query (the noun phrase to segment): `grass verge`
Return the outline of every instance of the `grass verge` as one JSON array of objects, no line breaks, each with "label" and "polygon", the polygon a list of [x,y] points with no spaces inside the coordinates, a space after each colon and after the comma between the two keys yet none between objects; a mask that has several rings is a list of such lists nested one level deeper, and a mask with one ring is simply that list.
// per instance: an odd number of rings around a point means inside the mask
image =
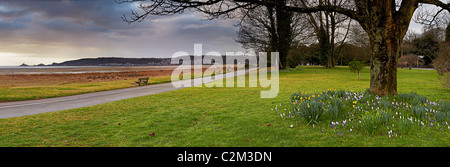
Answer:
[{"label": "grass verge", "polygon": [[[133,80],[127,79],[129,80],[110,81],[104,82],[91,82],[69,83],[52,85],[42,86],[33,86],[11,87],[0,87],[0,102],[31,100],[47,98],[67,96],[87,93],[118,89],[127,88],[137,86],[133,83],[138,79]],[[153,84],[166,83],[171,81],[170,76],[160,76],[156,77],[150,77],[148,83]]]}]

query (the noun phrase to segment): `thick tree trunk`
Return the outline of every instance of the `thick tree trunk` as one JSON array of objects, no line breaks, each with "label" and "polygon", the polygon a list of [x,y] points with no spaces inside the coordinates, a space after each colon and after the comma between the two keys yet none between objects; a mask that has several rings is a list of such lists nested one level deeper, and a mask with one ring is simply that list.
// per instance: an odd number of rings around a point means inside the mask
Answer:
[{"label": "thick tree trunk", "polygon": [[335,60],[334,48],[332,45],[331,47],[328,59],[328,63],[327,68],[331,68],[335,67],[335,63],[334,58]]},{"label": "thick tree trunk", "polygon": [[[269,6],[267,7],[268,11],[270,24],[270,30],[269,28],[270,34],[270,52],[277,52],[278,50],[278,36],[276,27],[276,23],[274,15],[274,8],[273,6]],[[267,67],[270,67],[271,65],[271,53],[269,53],[269,55],[267,57]]]},{"label": "thick tree trunk", "polygon": [[366,12],[362,12],[364,19],[359,21],[360,24],[368,34],[370,41],[372,53],[371,59],[370,88],[370,92],[379,95],[393,95],[397,94],[397,63],[400,53],[400,45],[406,32],[407,31],[412,17],[415,10],[418,6],[418,1],[401,1],[401,6],[397,11],[397,6],[394,0],[373,0],[371,1],[360,1],[357,4],[359,10]]},{"label": "thick tree trunk", "polygon": [[327,33],[326,32],[325,28],[321,25],[319,29],[320,29],[319,33],[317,33],[319,44],[319,61],[324,68],[328,68],[329,66],[330,51],[330,47],[329,34]]},{"label": "thick tree trunk", "polygon": [[387,39],[382,42],[373,44],[372,49],[371,67],[370,80],[370,92],[374,93],[378,95],[393,95],[397,94],[397,61],[399,54],[398,49],[399,51],[399,45],[396,43],[400,40],[393,40]]},{"label": "thick tree trunk", "polygon": [[275,7],[276,11],[277,35],[278,34],[278,44],[277,48],[279,53],[280,61],[279,63],[281,68],[284,69],[288,68],[287,58],[291,43],[292,39],[292,31],[291,26],[292,20],[292,12],[287,11],[283,9],[283,7],[286,3],[286,1],[284,0],[278,2],[282,4]]},{"label": "thick tree trunk", "polygon": [[328,61],[328,68],[332,68],[335,67],[335,52],[334,54],[335,46],[335,37],[336,25],[336,21],[334,16],[330,15],[330,23],[331,27],[330,38],[330,49]]},{"label": "thick tree trunk", "polygon": [[400,10],[401,13],[395,13],[396,9],[395,1],[391,1],[375,0],[368,8],[368,16],[370,20],[361,25],[365,29],[369,36],[372,51],[370,72],[370,92],[380,95],[393,95],[397,94],[397,63],[400,53],[400,45],[409,25],[412,15],[417,4],[412,3],[410,4],[405,4],[409,2],[401,3],[411,6],[409,11],[404,8]]}]

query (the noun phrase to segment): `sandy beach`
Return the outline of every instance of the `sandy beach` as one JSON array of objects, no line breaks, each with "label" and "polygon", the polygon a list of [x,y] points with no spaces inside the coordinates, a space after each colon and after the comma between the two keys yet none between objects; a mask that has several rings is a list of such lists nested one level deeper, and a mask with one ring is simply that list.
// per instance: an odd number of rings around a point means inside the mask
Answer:
[{"label": "sandy beach", "polygon": [[[122,80],[130,80],[130,83],[134,83],[132,80],[142,77],[151,77],[168,76],[172,74],[173,70],[180,66],[95,66],[91,67],[87,66],[83,67],[44,67],[29,67],[7,68],[0,68],[0,87],[22,87],[39,86],[58,85],[70,83],[93,82],[102,82]],[[208,65],[202,65],[203,71],[204,71],[210,66]],[[184,68],[189,68],[189,66],[183,67]]]},{"label": "sandy beach", "polygon": [[[136,79],[140,77],[151,77],[166,76],[170,75],[177,66],[138,66],[134,67],[77,67],[55,68],[50,67],[18,68],[1,68],[0,71],[4,74],[0,76],[0,87],[21,87],[36,86],[57,85],[69,83],[92,82],[101,82]],[[133,81],[129,82],[133,84]]]}]

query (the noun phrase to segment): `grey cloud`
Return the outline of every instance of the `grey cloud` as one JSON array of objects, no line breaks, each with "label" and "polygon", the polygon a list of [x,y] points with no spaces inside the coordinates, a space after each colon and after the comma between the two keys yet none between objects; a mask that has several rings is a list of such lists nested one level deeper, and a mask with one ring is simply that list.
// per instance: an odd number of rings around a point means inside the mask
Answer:
[{"label": "grey cloud", "polygon": [[193,54],[193,43],[202,43],[205,51],[218,51],[224,53],[224,48],[230,51],[241,50],[240,45],[234,42],[233,38],[236,34],[236,28],[223,25],[224,20],[201,21],[199,14],[189,12],[179,15],[165,17],[157,16],[150,16],[142,22],[129,24],[120,19],[123,14],[130,15],[130,9],[137,9],[131,4],[118,4],[111,0],[48,0],[44,1],[24,0],[0,0],[0,35],[2,39],[0,43],[0,52],[18,52],[40,57],[64,59],[72,59],[78,57],[118,56],[125,57],[169,57],[177,51],[185,51]]}]

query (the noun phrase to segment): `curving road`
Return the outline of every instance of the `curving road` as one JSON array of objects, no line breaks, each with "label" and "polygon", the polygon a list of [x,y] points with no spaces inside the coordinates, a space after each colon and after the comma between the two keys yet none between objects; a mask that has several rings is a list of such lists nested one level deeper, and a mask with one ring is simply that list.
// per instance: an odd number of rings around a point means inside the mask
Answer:
[{"label": "curving road", "polygon": [[[120,100],[149,95],[171,91],[177,90],[182,88],[177,88],[172,85],[172,83],[166,83],[162,84],[159,84],[144,86],[121,89],[106,91],[61,97],[44,99],[37,100],[21,101],[0,103],[0,118],[7,118],[23,116],[56,111],[60,111],[65,110],[90,106],[106,103]],[[251,71],[256,70],[256,68],[244,71],[229,72],[235,74],[230,76],[231,77],[243,75]],[[223,79],[229,76],[227,75],[216,75],[212,81]],[[196,78],[196,79],[177,81],[180,82],[192,82],[193,80],[202,81],[202,78]]]}]

